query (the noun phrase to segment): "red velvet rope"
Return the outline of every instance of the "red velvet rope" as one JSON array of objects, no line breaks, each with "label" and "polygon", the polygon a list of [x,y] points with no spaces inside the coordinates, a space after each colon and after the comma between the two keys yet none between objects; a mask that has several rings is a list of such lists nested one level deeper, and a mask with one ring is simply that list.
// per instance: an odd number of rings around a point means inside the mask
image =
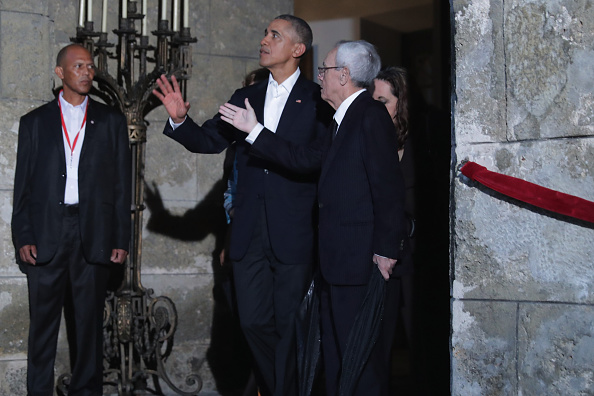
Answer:
[{"label": "red velvet rope", "polygon": [[467,177],[484,185],[489,188],[508,196],[541,208],[564,215],[594,223],[594,202],[546,188],[517,178],[493,172],[482,166],[473,162],[468,162],[459,170]]}]

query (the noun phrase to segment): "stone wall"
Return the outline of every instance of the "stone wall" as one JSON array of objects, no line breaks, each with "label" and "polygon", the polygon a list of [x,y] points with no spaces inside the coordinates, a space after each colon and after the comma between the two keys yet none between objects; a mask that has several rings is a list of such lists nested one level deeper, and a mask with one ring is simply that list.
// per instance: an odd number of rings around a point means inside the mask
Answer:
[{"label": "stone wall", "polygon": [[[233,323],[222,294],[217,292],[222,274],[216,256],[223,243],[224,215],[221,209],[222,195],[221,175],[224,155],[194,155],[161,134],[166,115],[159,107],[147,116],[149,123],[145,177],[148,188],[148,209],[144,214],[142,268],[144,286],[154,289],[156,295],[168,295],[176,304],[179,317],[172,355],[167,367],[178,386],[189,372],[198,371],[205,381],[205,392],[232,386],[233,345],[225,337]],[[13,183],[19,117],[53,98],[51,89],[60,84],[52,76],[56,53],[74,35],[78,14],[78,0],[40,0],[36,1],[0,0],[0,325],[0,395],[21,395],[26,393],[25,384],[28,323],[28,305],[26,280],[15,264],[10,231]],[[188,100],[193,104],[189,114],[200,123],[211,117],[241,84],[244,74],[258,66],[259,42],[268,23],[274,16],[292,11],[292,0],[192,0],[190,20],[193,35],[199,39],[193,46],[193,76],[188,85]],[[65,335],[63,330],[60,337],[56,375],[69,371]],[[158,0],[149,0],[149,28],[154,30],[158,6]],[[110,1],[110,19],[107,30],[116,29],[117,1]],[[95,1],[94,17],[99,21],[101,2]]]},{"label": "stone wall", "polygon": [[[452,395],[594,395],[594,225],[569,220],[517,202],[486,190],[455,172],[451,210],[452,234]],[[455,60],[455,149],[453,165],[457,168],[463,160],[474,161],[492,170],[594,201],[594,5],[591,0],[452,0],[454,20]]]}]

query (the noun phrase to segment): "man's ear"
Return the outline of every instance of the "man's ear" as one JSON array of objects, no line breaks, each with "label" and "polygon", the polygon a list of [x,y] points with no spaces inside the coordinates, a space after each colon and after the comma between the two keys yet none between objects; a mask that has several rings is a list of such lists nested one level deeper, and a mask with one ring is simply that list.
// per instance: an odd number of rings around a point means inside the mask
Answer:
[{"label": "man's ear", "polygon": [[61,79],[65,78],[64,77],[64,75],[63,68],[61,66],[56,66],[54,70],[56,75]]},{"label": "man's ear", "polygon": [[293,56],[294,58],[298,58],[302,56],[306,51],[306,47],[305,44],[301,43],[296,43],[293,52]]},{"label": "man's ear", "polygon": [[344,67],[341,71],[339,81],[342,86],[346,85],[350,77],[350,72],[348,68],[346,67]]}]

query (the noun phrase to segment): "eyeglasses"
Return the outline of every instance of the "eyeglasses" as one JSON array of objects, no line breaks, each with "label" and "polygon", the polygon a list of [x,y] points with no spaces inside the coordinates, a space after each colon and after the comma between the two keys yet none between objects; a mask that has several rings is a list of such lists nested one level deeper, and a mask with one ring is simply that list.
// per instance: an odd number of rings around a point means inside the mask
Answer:
[{"label": "eyeglasses", "polygon": [[332,66],[334,67],[319,67],[317,68],[318,72],[318,76],[323,78],[327,70],[332,69],[341,69],[345,67],[340,66],[342,67],[336,66]]}]

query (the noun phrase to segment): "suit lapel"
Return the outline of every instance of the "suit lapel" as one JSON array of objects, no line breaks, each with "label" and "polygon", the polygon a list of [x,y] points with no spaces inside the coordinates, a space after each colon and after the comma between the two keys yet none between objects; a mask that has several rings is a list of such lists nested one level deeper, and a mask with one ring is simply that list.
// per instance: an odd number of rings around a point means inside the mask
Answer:
[{"label": "suit lapel", "polygon": [[[264,122],[264,108],[266,92],[268,84],[268,80],[265,80],[257,85],[255,88],[256,90],[256,94],[249,97],[250,103],[256,114],[257,119],[263,126]],[[245,106],[242,102],[241,107]]]},{"label": "suit lapel", "polygon": [[65,170],[66,164],[64,142],[63,132],[62,128],[61,115],[59,103],[59,98],[56,98],[51,104],[51,110],[48,116],[49,117],[47,125],[49,126],[50,134],[50,139],[56,146],[58,153],[61,153],[60,160],[62,165],[61,169]]},{"label": "suit lapel", "polygon": [[[358,112],[357,108],[361,102],[366,93],[367,92],[363,92],[351,103],[340,125],[335,138],[332,142],[330,148],[327,153],[326,157],[323,162],[319,182],[321,186],[331,165],[339,151],[340,147],[348,136],[355,132],[349,126],[354,124],[352,119],[356,117]],[[328,134],[333,132],[329,130],[333,128],[330,125]]]},{"label": "suit lapel", "polygon": [[294,119],[307,104],[309,97],[306,92],[302,83],[304,78],[301,74],[290,93],[281,115],[277,129],[278,136],[283,136],[289,128],[288,127],[293,124]]},{"label": "suit lapel", "polygon": [[91,141],[95,138],[96,134],[96,130],[99,118],[97,112],[97,107],[93,101],[89,98],[87,113],[87,120],[86,122],[84,138],[82,142],[81,155],[80,153],[79,167],[82,163],[89,146],[93,146],[92,145]]}]

